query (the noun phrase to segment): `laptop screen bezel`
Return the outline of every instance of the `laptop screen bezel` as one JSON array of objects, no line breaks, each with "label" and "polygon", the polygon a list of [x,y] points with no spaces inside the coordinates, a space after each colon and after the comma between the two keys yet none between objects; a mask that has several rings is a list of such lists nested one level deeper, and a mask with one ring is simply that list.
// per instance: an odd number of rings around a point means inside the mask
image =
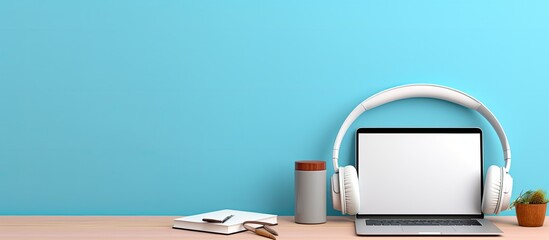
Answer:
[{"label": "laptop screen bezel", "polygon": [[[465,133],[480,134],[480,172],[481,176],[480,179],[481,203],[483,198],[483,178],[484,180],[483,171],[483,145],[482,130],[479,128],[357,128],[355,136],[355,165],[357,168],[357,174],[360,179],[359,170],[359,163],[358,159],[359,149],[359,134],[378,133],[385,133],[389,134],[394,133],[420,133],[433,134],[439,133],[443,134],[454,133]],[[484,215],[481,210],[481,214],[356,214],[356,218],[369,218],[373,217],[394,218],[406,218],[410,217],[417,218],[446,218],[450,217],[455,218],[484,218]]]}]

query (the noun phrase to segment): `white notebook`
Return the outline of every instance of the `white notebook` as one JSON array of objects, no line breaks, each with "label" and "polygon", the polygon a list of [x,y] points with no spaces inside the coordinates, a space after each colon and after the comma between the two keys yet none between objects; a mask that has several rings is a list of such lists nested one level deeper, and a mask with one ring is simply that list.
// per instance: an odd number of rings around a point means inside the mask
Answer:
[{"label": "white notebook", "polygon": [[[260,221],[277,224],[277,215],[266,214],[251,212],[232,210],[226,209],[217,211],[206,213],[174,219],[174,224],[172,228],[192,230],[216,233],[225,234],[230,234],[242,231],[246,231],[242,224],[245,221]],[[202,221],[203,218],[222,219],[230,215],[235,215],[223,223],[210,223]]]}]

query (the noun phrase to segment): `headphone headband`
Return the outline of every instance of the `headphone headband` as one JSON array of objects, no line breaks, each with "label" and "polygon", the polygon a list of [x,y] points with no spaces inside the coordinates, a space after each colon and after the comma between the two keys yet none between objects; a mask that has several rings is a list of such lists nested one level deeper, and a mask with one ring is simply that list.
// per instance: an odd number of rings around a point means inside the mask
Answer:
[{"label": "headphone headband", "polygon": [[507,138],[503,128],[497,119],[485,105],[473,97],[455,89],[439,85],[423,84],[410,84],[391,88],[378,93],[368,98],[361,103],[347,116],[338,133],[334,144],[333,153],[333,164],[335,172],[339,171],[338,161],[339,153],[339,149],[344,136],[353,122],[364,112],[390,102],[411,98],[431,98],[443,100],[457,104],[474,110],[480,113],[491,125],[495,130],[501,143],[504,152],[505,170],[508,174],[510,168],[511,160],[511,152]]}]

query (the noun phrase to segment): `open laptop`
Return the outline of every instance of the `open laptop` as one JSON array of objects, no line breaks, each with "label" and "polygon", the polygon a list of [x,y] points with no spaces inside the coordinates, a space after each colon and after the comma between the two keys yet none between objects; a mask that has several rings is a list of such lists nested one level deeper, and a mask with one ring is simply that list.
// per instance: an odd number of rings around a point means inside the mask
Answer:
[{"label": "open laptop", "polygon": [[482,132],[477,128],[359,128],[356,135],[356,160],[359,182],[361,207],[355,221],[357,235],[499,235],[503,232],[485,218],[481,211],[483,167]]}]

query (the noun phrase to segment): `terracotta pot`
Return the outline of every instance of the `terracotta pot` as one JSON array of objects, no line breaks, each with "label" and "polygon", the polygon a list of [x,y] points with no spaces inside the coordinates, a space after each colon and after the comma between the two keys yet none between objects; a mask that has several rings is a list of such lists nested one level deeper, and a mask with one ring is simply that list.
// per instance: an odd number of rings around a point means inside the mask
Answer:
[{"label": "terracotta pot", "polygon": [[516,214],[518,221],[519,226],[531,227],[538,227],[543,226],[544,221],[545,217],[547,204],[516,204],[515,209],[516,207]]}]

